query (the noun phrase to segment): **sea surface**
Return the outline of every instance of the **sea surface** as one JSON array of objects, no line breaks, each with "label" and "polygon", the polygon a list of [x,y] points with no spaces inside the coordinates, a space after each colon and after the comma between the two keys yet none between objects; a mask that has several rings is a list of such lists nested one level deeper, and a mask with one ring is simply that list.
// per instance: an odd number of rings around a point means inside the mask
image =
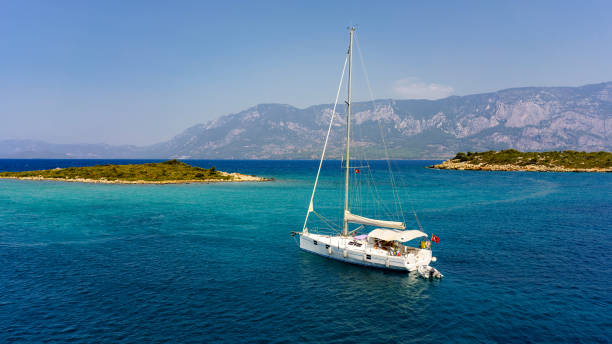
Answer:
[{"label": "sea surface", "polygon": [[[190,164],[275,178],[274,182],[164,185],[106,185],[44,181],[0,180],[0,342],[184,343],[282,343],[305,342],[346,343],[496,343],[604,343],[612,341],[612,174],[452,171],[425,169],[432,161],[392,161],[397,184],[382,183],[377,190],[383,197],[397,192],[407,220],[415,210],[425,233],[439,235],[440,244],[433,244],[435,267],[446,276],[440,281],[424,280],[414,275],[343,264],[301,251],[289,231],[301,231],[316,171],[317,161],[195,161]],[[338,217],[336,197],[343,186],[338,162],[325,165],[315,209],[332,220]],[[0,160],[0,172],[112,163],[144,162],[140,160]],[[374,162],[352,178],[386,174],[386,162]]]}]

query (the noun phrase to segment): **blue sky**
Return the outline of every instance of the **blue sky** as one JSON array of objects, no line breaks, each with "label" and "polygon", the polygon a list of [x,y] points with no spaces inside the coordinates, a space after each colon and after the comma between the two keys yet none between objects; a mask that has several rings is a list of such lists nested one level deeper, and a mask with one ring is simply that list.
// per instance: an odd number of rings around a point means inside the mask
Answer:
[{"label": "blue sky", "polygon": [[[612,80],[612,2],[608,1],[319,1],[24,1],[0,1],[0,139],[37,139],[59,143],[150,144],[168,139],[189,126],[242,110],[259,103],[285,103],[301,107],[333,101],[348,39],[346,25],[359,24],[357,36],[376,98],[434,98],[483,92],[522,86],[573,86]],[[360,65],[356,58],[354,99],[368,100]]]}]

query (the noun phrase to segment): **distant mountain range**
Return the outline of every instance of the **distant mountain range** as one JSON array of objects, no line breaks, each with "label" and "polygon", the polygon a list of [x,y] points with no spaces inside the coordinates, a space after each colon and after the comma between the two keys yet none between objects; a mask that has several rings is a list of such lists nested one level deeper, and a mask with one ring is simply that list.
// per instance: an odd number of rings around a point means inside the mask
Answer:
[{"label": "distant mountain range", "polygon": [[[355,145],[382,158],[381,129],[391,158],[412,159],[426,158],[439,159],[450,157],[459,151],[477,151],[513,148],[523,151],[543,151],[547,150],[612,151],[612,82],[576,87],[533,87],[506,89],[496,92],[462,96],[454,96],[438,100],[398,100],[386,99],[369,102],[353,103],[353,129]],[[169,141],[147,146],[114,146],[103,144],[54,144],[30,140],[0,140],[0,158],[163,158],[222,159],[309,159],[319,157],[331,113],[331,104],[317,105],[303,109],[281,104],[261,104],[235,114],[226,115],[210,122],[190,127]],[[330,157],[341,157],[344,121],[342,112],[335,122],[335,129],[330,141]]]}]

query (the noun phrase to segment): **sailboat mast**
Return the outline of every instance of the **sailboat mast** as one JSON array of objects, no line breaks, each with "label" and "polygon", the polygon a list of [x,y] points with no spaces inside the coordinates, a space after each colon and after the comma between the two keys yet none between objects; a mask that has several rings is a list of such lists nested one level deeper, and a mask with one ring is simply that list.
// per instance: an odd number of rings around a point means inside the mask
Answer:
[{"label": "sailboat mast", "polygon": [[353,52],[352,48],[353,42],[353,38],[355,27],[351,27],[349,30],[350,34],[349,49],[349,66],[348,83],[347,112],[346,147],[346,161],[345,184],[344,216],[342,236],[348,236],[348,222],[346,218],[346,214],[349,209],[349,181],[350,159],[350,129],[351,107],[351,95],[352,73],[352,58]]}]

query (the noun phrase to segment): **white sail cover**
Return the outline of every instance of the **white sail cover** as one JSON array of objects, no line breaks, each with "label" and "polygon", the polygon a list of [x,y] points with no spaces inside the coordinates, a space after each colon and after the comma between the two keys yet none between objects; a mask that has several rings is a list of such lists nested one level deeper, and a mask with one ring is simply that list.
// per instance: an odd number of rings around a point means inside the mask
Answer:
[{"label": "white sail cover", "polygon": [[377,228],[372,231],[368,234],[368,237],[375,238],[380,240],[389,241],[394,241],[405,242],[421,237],[428,237],[428,235],[422,231],[416,230],[399,231],[390,229]]},{"label": "white sail cover", "polygon": [[382,227],[398,229],[405,229],[405,225],[403,222],[391,221],[380,220],[372,219],[361,216],[355,215],[349,212],[350,211],[345,211],[344,218],[347,222],[353,223],[367,225]]}]

